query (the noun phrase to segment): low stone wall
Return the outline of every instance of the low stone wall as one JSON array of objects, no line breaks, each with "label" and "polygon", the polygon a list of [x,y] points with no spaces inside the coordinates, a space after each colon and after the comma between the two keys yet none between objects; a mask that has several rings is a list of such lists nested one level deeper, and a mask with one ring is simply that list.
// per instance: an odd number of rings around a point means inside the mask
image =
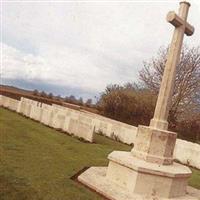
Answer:
[{"label": "low stone wall", "polygon": [[18,106],[20,101],[16,100],[17,99],[12,99],[12,98],[1,95],[0,98],[0,105],[11,110],[16,111],[17,111]]},{"label": "low stone wall", "polygon": [[[64,107],[56,105],[49,105],[35,101],[24,98],[21,98],[21,102],[14,99],[0,95],[0,105],[9,109],[14,110],[24,115],[40,122],[51,127],[62,130],[78,137],[83,138],[89,142],[93,142],[94,136],[93,138],[94,132],[96,132],[112,139],[128,144],[134,144],[135,139],[137,131],[137,127],[133,126],[95,114],[82,110],[79,111]],[[183,140],[177,139],[174,152],[174,158],[180,162],[191,166],[200,169],[200,145],[195,143],[189,142]]]},{"label": "low stone wall", "polygon": [[179,139],[177,139],[174,151],[174,158],[180,162],[184,164],[189,165],[196,168],[200,169],[200,145],[195,143],[194,143]]}]

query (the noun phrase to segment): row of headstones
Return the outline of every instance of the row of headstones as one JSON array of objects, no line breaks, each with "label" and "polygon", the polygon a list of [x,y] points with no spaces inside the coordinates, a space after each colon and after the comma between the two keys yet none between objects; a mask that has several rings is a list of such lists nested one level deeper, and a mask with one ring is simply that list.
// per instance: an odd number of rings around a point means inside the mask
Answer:
[{"label": "row of headstones", "polygon": [[[87,123],[92,124],[94,132],[105,136],[124,143],[129,144],[129,145],[134,143],[134,141],[137,131],[137,127],[132,126],[121,122],[104,117],[100,115],[85,111],[86,110],[81,110],[79,111],[64,107],[59,105],[53,104],[52,107],[63,110],[67,110],[71,112],[72,114],[72,116],[80,115],[79,119],[82,120],[87,121]],[[65,125],[65,127],[67,123],[66,121]]]},{"label": "row of headstones", "polygon": [[[53,104],[54,105],[49,105],[32,100],[28,99],[22,97],[20,101],[4,96],[0,96],[0,105],[16,112],[20,113],[25,116],[40,122],[55,129],[59,129],[69,134],[74,135],[87,141],[92,142],[94,141],[94,134],[95,132],[103,135],[115,140],[128,144],[134,144],[136,133],[137,135],[137,127],[136,127],[123,123],[95,114],[82,110],[79,111]],[[174,153],[174,158],[178,160],[184,164],[188,164],[199,169],[200,169],[200,145],[182,140],[177,139],[175,148]]]},{"label": "row of headstones", "polygon": [[107,137],[117,141],[122,142],[129,145],[133,145],[134,143],[137,132],[137,127],[124,123],[108,118],[104,117],[100,115],[88,112],[84,110],[81,111],[84,112],[84,113],[92,118],[93,118],[95,126],[95,132],[103,135]]},{"label": "row of headstones", "polygon": [[27,99],[22,97],[19,103],[18,107],[17,112],[22,114],[25,116],[40,122],[50,127],[61,130],[68,133],[68,134],[76,136],[90,142],[93,142],[94,130],[94,126],[91,119],[81,113],[80,113],[75,110],[70,109],[66,108],[57,107],[53,105],[50,105],[38,102],[33,100]]},{"label": "row of headstones", "polygon": [[17,112],[23,115],[32,119],[40,122],[46,125],[56,129],[60,129],[70,134],[78,137],[90,142],[93,142],[94,129],[94,125],[92,123],[92,119],[89,118],[74,110],[70,109],[63,109],[53,106],[22,97],[20,101],[1,95],[0,96],[0,106],[2,106],[9,109]]},{"label": "row of headstones", "polygon": [[63,131],[76,136],[82,138],[87,141],[92,142],[94,141],[94,132],[104,135],[108,137],[127,144],[133,144],[135,136],[136,136],[137,128],[133,126],[110,119],[105,117],[82,110],[80,111],[61,106],[55,104],[51,105],[46,104],[29,99],[22,97],[20,101],[5,96],[1,96],[2,107],[3,106],[11,110],[13,110],[25,116],[40,122],[55,129],[59,129]]}]

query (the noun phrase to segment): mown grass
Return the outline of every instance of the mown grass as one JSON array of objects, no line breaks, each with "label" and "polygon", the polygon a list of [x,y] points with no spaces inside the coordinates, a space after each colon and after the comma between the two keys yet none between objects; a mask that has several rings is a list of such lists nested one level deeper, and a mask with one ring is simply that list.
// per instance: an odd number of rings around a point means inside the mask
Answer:
[{"label": "mown grass", "polygon": [[192,175],[190,179],[189,180],[189,185],[198,189],[200,189],[200,170],[191,168],[192,172]]},{"label": "mown grass", "polygon": [[[0,199],[3,200],[94,200],[103,199],[98,195],[69,178],[86,166],[105,166],[108,164],[107,155],[114,150],[130,150],[132,147],[111,140],[104,137],[96,135],[96,143],[94,144],[85,143],[63,133],[58,132],[39,123],[23,117],[15,113],[2,108],[0,108]],[[192,178],[190,180],[189,184],[200,189],[200,170],[194,170]]]},{"label": "mown grass", "polygon": [[129,146],[107,139],[102,136],[96,136],[96,144],[91,144],[82,142],[72,137],[54,130],[34,121],[25,118],[13,112],[0,108],[0,163],[0,199],[6,199],[10,200],[14,199],[21,200],[25,199],[30,200],[36,199],[55,200],[86,200],[103,199],[96,194],[70,179],[70,177],[86,166],[105,166],[108,164],[107,155],[114,150],[130,150]]}]

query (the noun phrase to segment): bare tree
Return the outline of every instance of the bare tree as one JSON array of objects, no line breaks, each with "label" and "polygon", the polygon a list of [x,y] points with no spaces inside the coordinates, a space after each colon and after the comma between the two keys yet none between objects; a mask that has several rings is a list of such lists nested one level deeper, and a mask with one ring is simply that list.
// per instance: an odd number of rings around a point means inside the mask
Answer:
[{"label": "bare tree", "polygon": [[83,105],[83,99],[84,98],[80,97],[77,102],[78,102],[79,105]]},{"label": "bare tree", "polygon": [[[191,48],[187,47],[189,46],[184,45],[182,49],[179,66],[178,64],[175,82],[175,87],[172,102],[172,107],[170,113],[170,119],[173,121],[177,119],[177,115],[178,116],[183,118],[189,115],[183,115],[189,112],[195,114],[200,112],[200,46]],[[146,62],[144,62],[144,68],[140,71],[139,75],[140,79],[144,85],[144,86],[148,88],[157,94],[159,90],[160,85],[166,61],[167,53],[168,48],[161,47],[158,52],[157,56]]]},{"label": "bare tree", "polygon": [[40,94],[41,97],[47,97],[47,95],[43,90]]},{"label": "bare tree", "polygon": [[53,94],[51,93],[49,93],[48,96],[48,98],[52,99],[53,98]]},{"label": "bare tree", "polygon": [[39,92],[36,88],[33,92],[33,95],[38,96],[39,94]]},{"label": "bare tree", "polygon": [[92,104],[92,99],[90,98],[88,99],[87,100],[85,104],[86,104],[86,106],[90,107]]}]

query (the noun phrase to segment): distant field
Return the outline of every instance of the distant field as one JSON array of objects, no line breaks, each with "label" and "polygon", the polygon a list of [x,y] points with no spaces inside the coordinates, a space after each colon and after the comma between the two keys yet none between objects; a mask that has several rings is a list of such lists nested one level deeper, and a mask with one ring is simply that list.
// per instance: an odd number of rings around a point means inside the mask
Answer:
[{"label": "distant field", "polygon": [[[82,142],[74,138],[44,126],[41,124],[25,118],[13,112],[0,108],[0,193],[0,199],[3,200],[99,200],[103,198],[74,181],[69,178],[86,166],[105,166],[108,164],[107,155],[114,150],[130,150],[131,147],[111,140],[101,136],[95,136],[96,144],[90,144]],[[200,170],[193,170],[193,174],[189,182],[193,186],[200,189]]]},{"label": "distant field", "polygon": [[61,98],[61,96],[59,100],[54,98],[43,97],[39,95],[35,95],[34,96],[33,91],[23,89],[12,86],[4,85],[0,85],[0,95],[4,95],[15,99],[20,100],[21,97],[23,97],[37,101],[47,104],[51,105],[52,104],[56,104],[73,109],[78,110],[82,109],[93,113],[99,113],[97,109],[94,107],[89,107],[85,105],[78,105],[75,103],[70,103],[65,101],[65,99]]}]

